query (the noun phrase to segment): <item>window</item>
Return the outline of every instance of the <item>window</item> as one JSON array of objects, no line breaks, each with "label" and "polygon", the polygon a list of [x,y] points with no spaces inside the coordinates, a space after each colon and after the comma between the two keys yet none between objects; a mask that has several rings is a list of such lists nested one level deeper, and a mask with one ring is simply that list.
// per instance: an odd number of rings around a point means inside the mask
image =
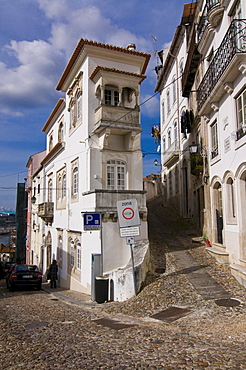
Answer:
[{"label": "window", "polygon": [[162,108],[161,106],[162,110],[161,108],[162,114],[162,122],[166,121],[165,120],[165,103],[163,99],[162,104]]},{"label": "window", "polygon": [[244,90],[238,97],[236,100],[237,110],[237,140],[238,140],[243,136],[246,134],[246,90]]},{"label": "window", "polygon": [[73,179],[72,190],[72,194],[74,195],[78,194],[78,167],[75,167],[73,170]]},{"label": "window", "polygon": [[81,270],[81,245],[79,242],[77,245],[77,269],[80,270]]},{"label": "window", "polygon": [[177,149],[178,145],[178,128],[177,121],[175,121],[174,126],[174,137],[175,149]]},{"label": "window", "polygon": [[125,188],[125,170],[126,166],[124,162],[122,161],[115,160],[111,160],[107,162],[107,189],[110,190],[124,190]]},{"label": "window", "polygon": [[182,58],[179,64],[179,72],[180,76],[179,74],[180,82],[180,93],[182,96],[182,82],[183,68],[183,60]]},{"label": "window", "polygon": [[74,256],[75,258],[75,252],[74,243],[72,240],[70,243],[70,254],[71,252],[70,257],[70,266],[73,267],[74,267],[74,263],[75,261]]},{"label": "window", "polygon": [[234,182],[232,178],[228,178],[226,185],[227,185],[227,193],[228,215],[228,220],[230,223],[230,220],[235,219],[236,215],[235,210],[235,203],[234,186]]},{"label": "window", "polygon": [[62,180],[62,198],[66,198],[66,174],[64,174]]},{"label": "window", "polygon": [[38,184],[38,191],[37,189],[39,195],[40,193],[40,184]]},{"label": "window", "polygon": [[119,92],[115,89],[117,88],[113,87],[107,88],[106,86],[105,91],[105,103],[106,105],[110,105],[117,106],[119,103]]},{"label": "window", "polygon": [[176,102],[176,78],[177,77],[173,76],[172,86],[173,90],[173,103]]},{"label": "window", "polygon": [[52,202],[52,189],[53,187],[52,180],[51,178],[48,182],[48,202]]},{"label": "window", "polygon": [[170,102],[170,90],[168,90],[167,93],[167,112],[169,113],[171,109]]},{"label": "window", "polygon": [[177,167],[175,169],[175,193],[177,194],[179,191],[179,171]]},{"label": "window", "polygon": [[53,147],[53,135],[50,135],[49,142],[49,151],[51,151]]},{"label": "window", "polygon": [[58,140],[59,142],[64,140],[63,124],[64,123],[60,123],[58,131]]},{"label": "window", "polygon": [[164,137],[163,140],[163,153],[165,153],[166,149],[166,137]]},{"label": "window", "polygon": [[217,121],[216,121],[212,124],[211,129],[211,140],[212,144],[211,157],[214,158],[218,155],[218,136],[217,125]]},{"label": "window", "polygon": [[58,181],[58,199],[61,199],[62,197],[62,180],[61,176],[59,176]]},{"label": "window", "polygon": [[78,93],[77,96],[77,119],[80,119],[82,114],[82,97],[81,93]]},{"label": "window", "polygon": [[73,101],[71,102],[70,111],[70,120],[71,126],[74,126],[75,124],[75,106]]},{"label": "window", "polygon": [[62,263],[63,247],[63,243],[62,236],[59,236],[58,241],[58,247],[57,254],[58,264],[60,268],[62,267]]},{"label": "window", "polygon": [[169,127],[168,134],[168,147],[172,146],[171,145],[171,130]]}]

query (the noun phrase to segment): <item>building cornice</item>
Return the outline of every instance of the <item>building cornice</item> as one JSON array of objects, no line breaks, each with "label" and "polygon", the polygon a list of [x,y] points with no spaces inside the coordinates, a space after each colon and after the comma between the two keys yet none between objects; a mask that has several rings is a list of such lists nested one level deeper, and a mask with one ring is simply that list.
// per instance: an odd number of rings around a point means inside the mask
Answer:
[{"label": "building cornice", "polygon": [[143,52],[141,52],[127,48],[124,48],[111,45],[83,39],[80,39],[63,73],[62,74],[60,79],[56,87],[57,90],[62,90],[64,86],[64,84],[75,65],[76,63],[79,59],[81,54],[87,46],[88,47],[94,47],[110,51],[123,53],[132,56],[140,57],[145,59],[141,67],[141,74],[144,74],[146,70],[151,55]]},{"label": "building cornice", "polygon": [[133,73],[120,70],[114,68],[110,68],[99,66],[97,66],[94,70],[90,76],[90,79],[93,80],[96,76],[96,75],[102,71],[105,72],[114,73],[118,75],[120,74],[125,75],[132,77],[135,77],[139,79],[139,84],[143,83],[141,82],[148,76],[137,74],[138,73]]},{"label": "building cornice", "polygon": [[42,131],[46,133],[53,124],[59,115],[61,114],[65,107],[65,100],[64,98],[60,98],[54,108],[48,119],[42,129]]}]

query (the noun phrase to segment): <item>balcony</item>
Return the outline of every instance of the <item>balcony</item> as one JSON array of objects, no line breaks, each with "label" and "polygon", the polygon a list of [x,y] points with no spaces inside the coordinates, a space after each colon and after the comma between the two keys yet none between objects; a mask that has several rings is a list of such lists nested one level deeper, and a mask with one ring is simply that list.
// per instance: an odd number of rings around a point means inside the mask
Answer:
[{"label": "balcony", "polygon": [[46,223],[46,224],[50,224],[53,222],[54,210],[54,203],[52,202],[46,202],[38,205],[38,216],[43,219]]},{"label": "balcony", "polygon": [[164,153],[163,158],[163,166],[167,167],[168,169],[178,162],[180,154],[180,150],[178,150],[178,144],[177,140],[175,141],[174,141]]},{"label": "balcony", "polygon": [[94,133],[100,133],[104,129],[108,127],[115,131],[117,135],[121,130],[124,135],[128,132],[133,131],[137,131],[141,132],[140,123],[140,114],[138,106],[134,109],[117,106],[107,105],[100,105],[95,112],[95,118]]},{"label": "balcony", "polygon": [[240,73],[238,65],[239,66],[240,62],[245,62],[246,44],[246,20],[233,20],[222,42],[210,64],[210,65],[199,86],[197,94],[198,111],[200,115],[210,113],[211,110],[210,103],[219,101],[225,92],[225,85],[229,86]]},{"label": "balcony", "polygon": [[[117,221],[117,201],[120,201],[128,199],[136,199],[137,201],[140,216],[143,220],[147,220],[146,195],[146,191],[142,190],[113,190],[99,189],[96,189],[83,193],[83,208],[84,212],[89,212],[87,211],[102,213],[103,215],[103,221],[107,221],[110,216],[115,221]],[[91,207],[92,203],[95,206]]]}]

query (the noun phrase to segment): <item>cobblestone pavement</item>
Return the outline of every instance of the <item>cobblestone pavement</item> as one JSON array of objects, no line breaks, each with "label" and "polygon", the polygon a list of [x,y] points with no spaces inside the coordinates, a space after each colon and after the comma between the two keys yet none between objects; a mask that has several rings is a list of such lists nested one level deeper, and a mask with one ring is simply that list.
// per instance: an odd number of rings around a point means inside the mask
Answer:
[{"label": "cobblestone pavement", "polygon": [[[112,302],[101,304],[91,302],[89,297],[80,293],[59,288],[51,291],[45,283],[43,291],[25,291],[7,292],[3,281],[0,282],[0,364],[1,369],[172,369],[196,370],[201,369],[246,369],[245,339],[246,335],[245,303],[246,291],[230,274],[228,266],[219,264],[206,252],[203,240],[189,223],[177,217],[173,212],[161,207],[161,202],[157,199],[149,203],[149,233],[153,270],[148,279],[148,283],[137,296],[125,302]],[[217,300],[206,297],[195,287],[189,275],[196,271],[210,275],[226,293],[224,304],[230,304],[221,306]],[[177,258],[179,251],[191,255],[196,262],[195,267],[185,267]],[[211,287],[208,283],[207,287],[208,293]],[[238,305],[232,306],[233,301]]]}]

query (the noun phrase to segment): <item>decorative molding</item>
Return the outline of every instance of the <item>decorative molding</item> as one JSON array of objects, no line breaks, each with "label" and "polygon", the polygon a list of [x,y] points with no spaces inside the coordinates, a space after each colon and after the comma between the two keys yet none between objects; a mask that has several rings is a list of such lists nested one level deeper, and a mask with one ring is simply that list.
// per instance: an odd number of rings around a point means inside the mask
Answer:
[{"label": "decorative molding", "polygon": [[219,109],[219,107],[218,103],[213,102],[212,104],[211,102],[211,107],[216,113]]},{"label": "decorative molding", "polygon": [[234,90],[232,83],[231,83],[228,82],[224,84],[224,88],[225,90],[228,94],[232,94]]},{"label": "decorative molding", "polygon": [[246,74],[246,64],[242,62],[242,64],[241,62],[238,66],[238,70],[243,74]]}]

